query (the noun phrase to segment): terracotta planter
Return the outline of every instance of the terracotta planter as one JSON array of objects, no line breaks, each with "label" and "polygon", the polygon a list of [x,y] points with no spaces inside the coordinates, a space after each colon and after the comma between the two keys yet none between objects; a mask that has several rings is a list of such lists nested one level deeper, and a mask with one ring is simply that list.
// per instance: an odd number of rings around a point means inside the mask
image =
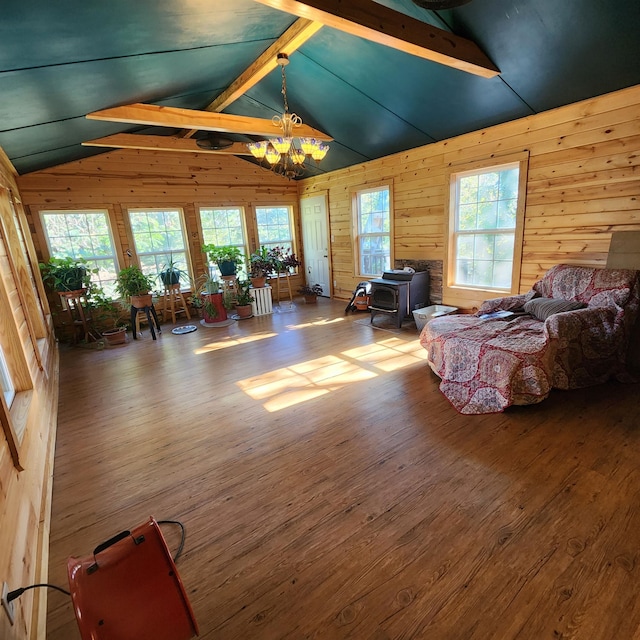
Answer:
[{"label": "terracotta planter", "polygon": [[106,339],[107,344],[112,345],[126,344],[126,327],[117,327],[117,328],[108,330],[102,332],[102,336]]},{"label": "terracotta planter", "polygon": [[250,278],[251,282],[253,288],[264,288],[266,285],[267,276],[263,276],[261,277],[252,277]]},{"label": "terracotta planter", "polygon": [[315,295],[304,295],[305,303],[308,304],[313,304],[317,303],[317,296]]},{"label": "terracotta planter", "polygon": [[144,295],[131,296],[131,304],[134,308],[139,309],[146,307],[150,307],[152,304],[152,294],[142,294]]},{"label": "terracotta planter", "polygon": [[252,316],[252,305],[251,304],[247,305],[236,305],[236,311],[237,315],[241,318],[247,318]]}]

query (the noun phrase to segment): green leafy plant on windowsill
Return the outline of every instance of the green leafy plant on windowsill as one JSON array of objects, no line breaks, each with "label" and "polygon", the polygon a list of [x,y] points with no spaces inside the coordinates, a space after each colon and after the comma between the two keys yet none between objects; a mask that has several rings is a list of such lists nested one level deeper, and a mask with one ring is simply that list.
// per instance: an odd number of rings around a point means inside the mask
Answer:
[{"label": "green leafy plant on windowsill", "polygon": [[48,262],[39,264],[39,268],[43,279],[43,282],[56,292],[75,291],[89,288],[91,281],[91,275],[99,273],[97,269],[89,269],[87,260],[80,258],[73,258],[68,256],[63,258],[51,257]]}]

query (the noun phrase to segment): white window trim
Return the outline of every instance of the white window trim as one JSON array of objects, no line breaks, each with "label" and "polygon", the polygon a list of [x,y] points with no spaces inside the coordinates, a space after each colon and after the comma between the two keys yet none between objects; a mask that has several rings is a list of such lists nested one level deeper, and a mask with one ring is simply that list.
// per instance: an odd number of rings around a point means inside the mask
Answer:
[{"label": "white window trim", "polygon": [[[288,211],[289,223],[289,227],[291,231],[291,239],[292,251],[296,256],[300,255],[297,238],[297,232],[294,208],[293,204],[274,203],[266,204],[262,203],[258,205],[254,205],[255,227],[257,250],[265,244],[260,239],[258,219],[258,210],[262,209],[279,208],[286,208]],[[270,242],[266,243],[266,246],[277,246],[286,241],[279,240],[279,241]],[[284,277],[284,274],[276,274],[280,277]]]},{"label": "white window trim", "polygon": [[[138,264],[140,264],[140,255],[157,255],[157,252],[150,253],[148,252],[138,253],[131,223],[131,212],[138,213],[142,212],[147,213],[171,211],[178,211],[181,223],[181,230],[183,239],[185,259],[185,265],[184,270],[187,272],[189,281],[193,281],[193,276],[191,263],[190,248],[188,239],[184,208],[180,206],[152,207],[143,207],[131,207],[127,208],[127,218],[128,231],[130,234],[132,248],[135,253]],[[181,286],[181,290],[189,289],[189,285],[185,285]]]},{"label": "white window trim", "polygon": [[[244,244],[241,246],[243,255],[246,257],[247,263],[249,260],[250,252],[248,240],[249,235],[248,234],[246,212],[246,208],[241,205],[228,205],[223,206],[211,205],[205,205],[199,204],[196,207],[198,213],[197,218],[198,229],[203,244],[207,244],[207,241],[205,237],[205,231],[202,225],[202,210],[240,210],[242,232],[244,240]],[[211,267],[207,257],[205,260],[205,265],[208,265],[210,270]],[[233,245],[237,247],[241,245]],[[250,264],[246,266],[249,268]]]},{"label": "white window trim", "polygon": [[112,256],[90,256],[86,260],[99,260],[113,257],[114,263],[115,271],[116,275],[120,269],[121,257],[118,252],[118,247],[115,241],[113,230],[113,225],[110,213],[108,209],[101,208],[93,209],[85,208],[87,209],[40,209],[39,214],[42,233],[47,249],[48,257],[52,258],[52,253],[50,241],[45,222],[45,218],[47,214],[59,215],[76,214],[104,214],[106,219],[110,239],[113,250]]},{"label": "white window trim", "polygon": [[[483,300],[502,295],[511,295],[519,293],[523,245],[529,151],[481,160],[452,167],[445,173],[445,224],[444,235],[446,248],[443,269],[444,278],[443,287],[443,300],[461,307],[471,308],[479,305]],[[456,209],[456,180],[461,175],[515,163],[519,165],[518,203],[516,213],[516,226],[514,232],[514,250],[511,285],[508,289],[455,285],[455,255],[454,236]]]},{"label": "white window trim", "polygon": [[387,189],[389,193],[389,230],[390,252],[390,268],[394,269],[395,257],[394,216],[393,180],[383,182],[372,185],[362,185],[351,189],[352,215],[352,242],[354,254],[354,275],[359,278],[381,277],[383,273],[371,274],[361,273],[360,268],[361,263],[360,246],[360,236],[359,221],[360,217],[359,204],[359,195],[365,193]]}]

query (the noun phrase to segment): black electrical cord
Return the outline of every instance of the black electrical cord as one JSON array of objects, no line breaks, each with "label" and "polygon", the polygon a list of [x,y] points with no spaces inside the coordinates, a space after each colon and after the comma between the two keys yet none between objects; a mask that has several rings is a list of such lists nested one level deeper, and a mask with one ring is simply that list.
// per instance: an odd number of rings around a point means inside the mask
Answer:
[{"label": "black electrical cord", "polygon": [[[59,591],[70,597],[70,592],[56,585],[45,583],[41,584],[35,584],[24,587],[8,592],[6,599],[7,603],[11,602],[22,595],[26,590],[43,587],[51,588]],[[173,524],[178,525],[181,529],[181,541],[173,560],[175,562],[177,561],[183,551],[186,535],[185,527],[180,521],[172,520],[160,520],[157,525],[166,524]]]},{"label": "black electrical cord", "polygon": [[11,602],[23,594],[27,590],[35,588],[44,587],[52,588],[61,592],[69,596],[71,595],[70,592],[56,585],[44,583],[42,584],[35,584],[24,587],[8,592],[6,599],[7,603]]},{"label": "black electrical cord", "polygon": [[183,550],[185,541],[186,533],[184,525],[180,521],[174,520],[160,520],[157,525],[166,524],[173,524],[178,525],[181,529],[181,541],[178,549],[174,557],[173,556],[173,561],[176,562],[180,556]]}]

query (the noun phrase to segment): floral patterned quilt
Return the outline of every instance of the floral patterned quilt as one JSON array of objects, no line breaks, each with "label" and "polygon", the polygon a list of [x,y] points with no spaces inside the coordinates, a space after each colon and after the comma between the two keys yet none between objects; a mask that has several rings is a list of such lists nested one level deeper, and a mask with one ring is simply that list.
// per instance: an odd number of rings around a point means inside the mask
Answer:
[{"label": "floral patterned quilt", "polygon": [[[440,389],[458,411],[464,414],[480,414],[498,412],[513,404],[522,405],[537,403],[546,398],[552,388],[569,389],[599,384],[613,377],[623,381],[631,379],[625,368],[626,349],[630,332],[638,312],[640,297],[640,271],[557,265],[548,271],[529,293],[485,301],[476,315],[451,315],[433,319],[426,324],[420,335],[420,342],[427,351],[429,365],[441,379]],[[484,319],[477,316],[502,310],[519,311],[527,301],[536,297],[562,299],[583,303],[586,307],[552,315],[543,321],[526,314],[506,319]]]}]

